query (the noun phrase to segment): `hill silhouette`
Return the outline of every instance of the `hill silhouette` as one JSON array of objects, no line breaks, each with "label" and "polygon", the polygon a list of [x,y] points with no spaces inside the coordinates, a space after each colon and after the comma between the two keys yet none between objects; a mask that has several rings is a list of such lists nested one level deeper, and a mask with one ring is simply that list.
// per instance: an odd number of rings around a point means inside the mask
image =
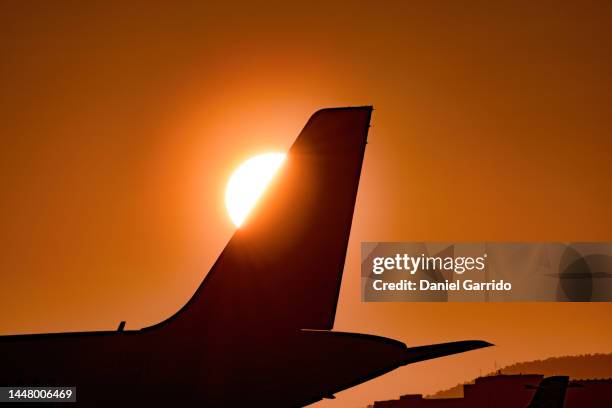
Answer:
[{"label": "hill silhouette", "polygon": [[[566,375],[575,380],[582,379],[595,379],[612,378],[612,353],[610,354],[592,354],[572,356],[553,357],[547,359],[516,363],[512,365],[501,368],[499,373],[504,374],[541,374],[545,376]],[[473,380],[462,384],[458,384],[451,388],[440,391],[432,395],[427,396],[427,398],[454,398],[463,396],[463,385],[474,383]],[[490,372],[487,376],[498,374],[498,372]]]}]

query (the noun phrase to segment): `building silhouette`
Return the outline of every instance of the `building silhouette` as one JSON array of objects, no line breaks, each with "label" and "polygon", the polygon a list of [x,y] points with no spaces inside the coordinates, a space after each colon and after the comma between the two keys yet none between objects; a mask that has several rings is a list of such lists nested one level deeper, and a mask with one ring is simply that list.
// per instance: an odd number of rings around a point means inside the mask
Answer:
[{"label": "building silhouette", "polygon": [[574,388],[572,387],[568,388],[565,401],[565,408],[584,407],[612,407],[612,379],[589,379],[587,380],[578,380],[572,382],[578,386]]},{"label": "building silhouette", "polygon": [[[525,408],[529,405],[536,391],[545,376],[538,374],[522,374],[510,375],[499,374],[495,375],[477,378],[473,384],[465,384],[463,388],[464,396],[459,398],[425,398],[420,394],[412,394],[404,395],[396,400],[378,401],[374,403],[373,408],[464,408],[471,407]],[[582,408],[612,406],[612,379],[590,379],[584,380],[572,381],[566,392],[564,408]]]}]

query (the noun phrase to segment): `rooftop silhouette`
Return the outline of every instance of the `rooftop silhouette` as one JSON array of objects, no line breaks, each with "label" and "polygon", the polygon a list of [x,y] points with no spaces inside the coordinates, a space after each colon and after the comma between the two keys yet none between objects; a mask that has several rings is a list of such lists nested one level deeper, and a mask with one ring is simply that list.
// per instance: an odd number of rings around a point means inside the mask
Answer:
[{"label": "rooftop silhouette", "polygon": [[612,379],[591,379],[572,381],[568,381],[568,377],[562,376],[545,377],[540,374],[500,374],[477,378],[473,384],[467,384],[463,386],[464,396],[457,398],[425,398],[420,394],[412,394],[404,395],[395,400],[378,401],[373,404],[372,408],[469,408],[489,407],[504,408],[533,408],[544,407],[583,408],[612,406]]}]

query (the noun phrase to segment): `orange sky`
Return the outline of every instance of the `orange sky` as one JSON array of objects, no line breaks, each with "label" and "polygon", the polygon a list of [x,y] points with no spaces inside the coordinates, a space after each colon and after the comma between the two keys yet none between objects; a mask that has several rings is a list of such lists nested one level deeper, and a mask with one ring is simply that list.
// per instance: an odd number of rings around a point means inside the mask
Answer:
[{"label": "orange sky", "polygon": [[344,4],[228,4],[221,6],[185,2],[178,6],[143,3],[13,2],[0,3],[0,252],[0,329],[4,334],[109,329],[126,319],[128,330],[157,322],[174,313],[191,295],[234,230],[222,203],[225,184],[234,167],[255,153],[288,149],[312,111],[322,107],[371,104],[375,107],[336,320],[336,329],[385,335],[414,345],[476,337],[494,342],[497,347],[406,367],[350,390],[319,406],[351,407],[409,392],[431,392],[508,363],[562,354],[612,352],[612,304],[363,304],[359,292],[359,242],[364,241],[611,241],[612,107],[612,5],[606,2],[575,5],[498,3]]}]

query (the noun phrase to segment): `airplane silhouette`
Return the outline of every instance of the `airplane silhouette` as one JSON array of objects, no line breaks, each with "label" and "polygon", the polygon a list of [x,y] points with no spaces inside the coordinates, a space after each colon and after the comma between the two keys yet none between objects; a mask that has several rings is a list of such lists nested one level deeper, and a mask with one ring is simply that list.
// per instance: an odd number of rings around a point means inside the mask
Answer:
[{"label": "airplane silhouette", "polygon": [[568,387],[580,387],[580,384],[569,383],[569,376],[551,376],[543,379],[537,387],[527,386],[527,388],[536,388],[537,390],[527,408],[563,408],[565,404],[565,396]]},{"label": "airplane silhouette", "polygon": [[408,348],[401,342],[378,336],[332,331],[372,108],[372,106],[322,109],[311,117],[288,153],[287,159],[241,227],[237,230],[192,298],[174,315],[158,324],[138,330],[124,330],[125,322],[113,331],[1,336],[0,341],[0,385],[77,386],[77,402],[89,406],[173,405],[236,406],[301,406],[309,404],[407,364],[489,346],[485,341],[462,341]]}]

